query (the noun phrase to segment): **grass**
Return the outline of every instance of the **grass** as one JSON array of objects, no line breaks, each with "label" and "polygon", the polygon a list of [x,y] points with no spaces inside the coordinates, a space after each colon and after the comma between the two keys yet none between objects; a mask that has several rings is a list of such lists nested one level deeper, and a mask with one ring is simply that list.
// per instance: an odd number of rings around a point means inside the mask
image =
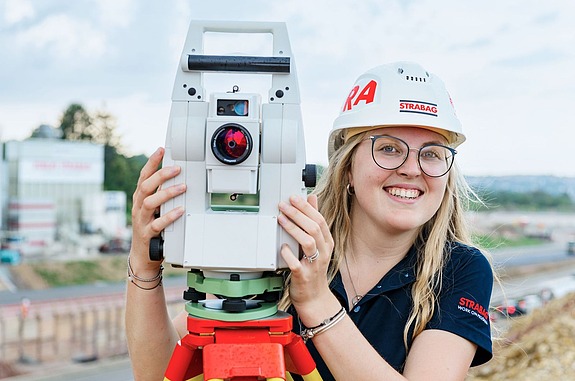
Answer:
[{"label": "grass", "polygon": [[[11,267],[12,274],[17,281],[20,288],[35,289],[75,285],[90,284],[98,282],[119,282],[125,280],[127,275],[125,255],[115,255],[111,256],[102,256],[95,259],[87,260],[53,261],[25,263]],[[165,266],[164,277],[183,276],[186,272],[181,269],[174,269],[169,266]]]},{"label": "grass", "polygon": [[543,244],[549,241],[542,239],[527,237],[520,237],[515,239],[511,239],[500,236],[490,235],[477,235],[473,237],[473,241],[479,246],[488,249],[498,249],[510,247],[533,246]]}]

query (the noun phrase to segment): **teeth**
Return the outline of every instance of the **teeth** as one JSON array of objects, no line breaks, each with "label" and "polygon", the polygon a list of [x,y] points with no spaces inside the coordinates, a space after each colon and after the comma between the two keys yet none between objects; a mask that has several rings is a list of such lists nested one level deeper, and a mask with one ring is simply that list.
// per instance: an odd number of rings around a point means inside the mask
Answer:
[{"label": "teeth", "polygon": [[418,197],[420,193],[420,191],[415,189],[393,188],[388,188],[387,191],[390,194],[397,197],[408,199],[414,199]]}]

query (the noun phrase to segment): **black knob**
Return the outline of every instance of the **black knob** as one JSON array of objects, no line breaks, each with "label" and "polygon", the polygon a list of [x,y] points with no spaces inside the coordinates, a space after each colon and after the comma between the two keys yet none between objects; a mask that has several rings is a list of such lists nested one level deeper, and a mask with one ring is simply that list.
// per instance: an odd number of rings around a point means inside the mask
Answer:
[{"label": "black knob", "polygon": [[160,261],[163,260],[163,246],[164,240],[160,237],[155,237],[150,240],[149,252],[149,256],[150,260],[156,261]]},{"label": "black knob", "polygon": [[237,313],[242,312],[243,312],[247,309],[247,305],[245,301],[240,298],[227,298],[229,299],[224,299],[222,303],[222,308],[224,311]]},{"label": "black knob", "polygon": [[317,169],[315,164],[307,164],[306,163],[305,168],[302,172],[302,180],[307,188],[316,186],[317,176]]},{"label": "black knob", "polygon": [[197,291],[196,289],[190,287],[188,290],[184,291],[183,294],[183,299],[189,301],[195,302],[196,304],[199,300],[203,300],[206,299],[206,293]]}]

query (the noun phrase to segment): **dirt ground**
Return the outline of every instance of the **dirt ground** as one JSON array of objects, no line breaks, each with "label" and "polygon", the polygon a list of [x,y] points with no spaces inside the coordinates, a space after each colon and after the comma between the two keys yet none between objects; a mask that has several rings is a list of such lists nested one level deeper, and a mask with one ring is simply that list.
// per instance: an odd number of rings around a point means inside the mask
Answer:
[{"label": "dirt ground", "polygon": [[575,380],[575,294],[570,294],[562,298],[554,300],[543,307],[534,311],[528,315],[513,319],[508,330],[494,344],[494,358],[486,364],[471,371],[468,381],[505,381],[512,380],[531,381],[554,380]]}]

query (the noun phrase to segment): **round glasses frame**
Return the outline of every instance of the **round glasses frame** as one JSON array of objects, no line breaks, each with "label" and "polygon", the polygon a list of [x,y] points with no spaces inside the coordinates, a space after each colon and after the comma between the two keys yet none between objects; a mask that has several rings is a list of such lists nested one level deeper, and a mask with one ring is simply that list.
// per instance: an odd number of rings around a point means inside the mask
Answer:
[{"label": "round glasses frame", "polygon": [[[400,168],[407,160],[411,151],[413,150],[418,152],[417,157],[417,162],[420,169],[426,176],[435,178],[443,176],[449,172],[454,162],[454,158],[457,153],[455,149],[444,145],[432,143],[431,144],[427,144],[418,149],[409,147],[409,146],[403,139],[388,135],[371,135],[367,139],[371,140],[371,152],[374,163],[382,169],[393,170]],[[401,143],[406,149],[400,164],[392,167],[387,167],[380,164],[376,158],[374,150],[375,150],[376,141],[381,138],[386,138],[393,139]],[[421,151],[431,147],[436,147],[444,149],[450,152],[451,155],[446,156],[446,169],[440,174],[431,174],[427,172],[421,162]]]}]

